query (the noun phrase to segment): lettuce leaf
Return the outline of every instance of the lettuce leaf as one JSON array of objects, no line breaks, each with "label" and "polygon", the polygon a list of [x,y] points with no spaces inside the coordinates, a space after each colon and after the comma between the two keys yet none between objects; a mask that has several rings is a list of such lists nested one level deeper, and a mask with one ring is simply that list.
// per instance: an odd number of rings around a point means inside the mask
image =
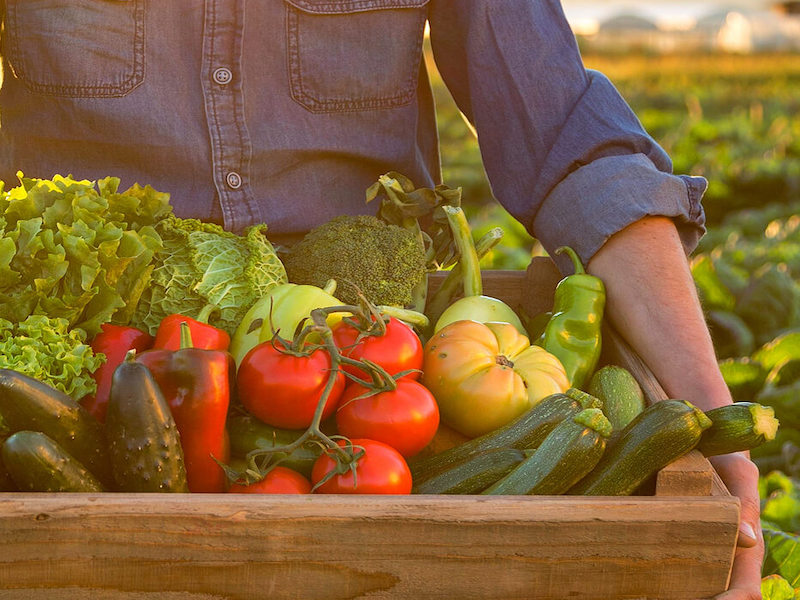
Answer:
[{"label": "lettuce leaf", "polygon": [[105,360],[105,355],[95,354],[89,344],[85,343],[86,333],[81,329],[70,329],[68,321],[62,318],[51,319],[43,315],[31,315],[18,324],[0,318],[0,367],[18,371],[61,390],[77,400],[88,394],[93,394],[97,388],[92,374]]},{"label": "lettuce leaf", "polygon": [[159,222],[156,228],[164,247],[156,253],[155,264],[149,286],[144,292],[131,324],[154,334],[163,317],[176,313],[195,318],[209,305],[216,307],[208,322],[233,334],[241,319],[252,304],[273,287],[287,281],[285,270],[273,247],[264,234],[267,226],[261,225],[248,228],[242,236],[226,231],[216,224],[206,223],[193,219],[181,219],[173,216]]},{"label": "lettuce leaf", "polygon": [[26,178],[19,173],[20,185],[0,193],[0,317],[14,323],[23,322],[29,315],[42,315],[56,319],[65,319],[71,327],[83,328],[90,337],[97,333],[104,322],[128,323],[151,276],[153,259],[163,245],[154,225],[172,213],[168,194],[137,185],[120,194],[119,179],[110,177],[94,182],[55,175],[52,180]]}]

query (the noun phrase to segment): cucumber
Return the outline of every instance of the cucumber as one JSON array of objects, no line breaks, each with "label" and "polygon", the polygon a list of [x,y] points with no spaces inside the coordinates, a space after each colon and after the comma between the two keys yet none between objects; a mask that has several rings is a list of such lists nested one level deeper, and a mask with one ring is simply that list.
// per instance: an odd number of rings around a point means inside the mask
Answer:
[{"label": "cucumber", "polygon": [[[18,489],[6,467],[2,458],[2,454],[0,451],[0,492],[5,492],[18,491]],[[2,447],[2,442],[0,442],[0,450]]]},{"label": "cucumber", "polygon": [[533,454],[482,493],[487,495],[520,494],[557,495],[565,492],[590,472],[600,460],[606,448],[606,441],[612,430],[610,421],[599,408],[590,408],[582,411],[573,417],[564,420],[549,434]]},{"label": "cucumber", "polygon": [[603,411],[610,422],[613,429],[608,444],[612,445],[619,437],[622,431],[646,406],[644,395],[640,385],[629,371],[617,365],[607,365],[595,372],[590,381],[587,391],[601,400],[603,404]]},{"label": "cucumber", "polygon": [[526,458],[526,451],[514,448],[496,448],[477,453],[454,465],[444,471],[430,477],[412,488],[412,493],[419,494],[477,494],[510,472]]},{"label": "cucumber", "polygon": [[739,402],[709,410],[705,413],[712,423],[711,427],[704,431],[697,448],[706,456],[711,456],[749,450],[774,439],[778,431],[779,423],[775,417],[773,408],[750,402]]},{"label": "cucumber", "polygon": [[166,401],[148,368],[143,364],[135,361],[132,351],[113,374],[106,419],[106,427],[111,461],[118,490],[126,492],[188,492],[185,466],[179,433]]},{"label": "cucumber", "polygon": [[414,481],[421,482],[434,475],[446,470],[476,453],[487,450],[506,447],[521,449],[529,449],[537,447],[554,428],[563,420],[576,414],[585,408],[600,408],[601,404],[598,399],[576,388],[571,388],[562,393],[557,393],[546,397],[533,407],[504,426],[440,453],[415,461],[411,461],[409,465]]},{"label": "cucumber", "polygon": [[104,492],[104,486],[92,475],[88,469],[67,452],[55,441],[41,432],[19,431],[10,436],[2,445],[2,460],[16,486],[20,491],[42,492]]},{"label": "cucumber", "polygon": [[[250,415],[237,415],[228,418],[227,427],[230,438],[231,455],[244,458],[251,450],[266,449],[290,444],[301,436],[305,430],[290,430],[277,428],[269,425]],[[322,453],[322,445],[311,443],[295,449],[292,453],[281,460],[280,464],[310,477],[313,464]]]},{"label": "cucumber", "polygon": [[639,487],[659,470],[694,448],[700,440],[703,431],[711,426],[711,421],[702,411],[686,401],[668,399],[654,403],[637,416],[623,431],[619,439],[604,455],[598,464],[588,475],[569,490],[569,494],[621,496],[633,494]]},{"label": "cucumber", "polygon": [[107,454],[107,448],[102,425],[81,405],[68,395],[44,383],[21,373],[8,369],[0,369],[0,411],[5,427],[11,432],[26,430],[44,433],[82,464],[107,486],[112,484],[113,478]]}]

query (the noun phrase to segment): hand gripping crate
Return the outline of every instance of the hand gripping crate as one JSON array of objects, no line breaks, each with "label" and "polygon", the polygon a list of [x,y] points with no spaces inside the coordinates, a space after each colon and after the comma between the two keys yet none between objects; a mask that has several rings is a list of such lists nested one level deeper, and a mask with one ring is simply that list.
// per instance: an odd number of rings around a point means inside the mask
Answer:
[{"label": "hand gripping crate", "polygon": [[[448,599],[618,600],[625,599],[695,600],[710,597],[726,589],[736,543],[740,501],[729,494],[707,460],[695,451],[659,472],[653,495],[626,497],[530,496],[276,496],[193,494],[0,494],[0,599],[75,598],[145,600],[353,599],[357,598]],[[559,278],[550,261],[536,258],[526,272],[484,272],[485,292],[533,314],[552,305],[552,289]],[[665,396],[650,372],[613,331],[606,332],[604,360],[625,366],[636,375],[651,402]]]}]

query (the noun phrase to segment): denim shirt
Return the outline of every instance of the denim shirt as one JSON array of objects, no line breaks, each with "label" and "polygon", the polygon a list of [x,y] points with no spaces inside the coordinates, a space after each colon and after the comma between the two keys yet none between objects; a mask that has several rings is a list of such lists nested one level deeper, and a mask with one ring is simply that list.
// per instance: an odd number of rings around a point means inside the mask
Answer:
[{"label": "denim shirt", "polygon": [[672,175],[669,157],[652,139],[606,77],[584,68],[573,36],[557,0],[108,0],[4,0],[3,83],[0,94],[0,179],[14,186],[17,169],[27,176],[48,178],[57,172],[93,180],[110,174],[121,178],[123,188],[137,181],[170,193],[177,215],[218,221],[234,232],[254,223],[267,223],[270,238],[299,234],[339,214],[373,213],[376,206],[364,204],[364,190],[390,169],[406,174],[419,186],[434,186],[441,178],[433,99],[422,55],[425,24],[429,23],[435,61],[454,99],[475,127],[494,196],[549,249],[569,243],[586,262],[610,235],[645,215],[667,215],[675,219],[687,252],[693,249],[705,229],[700,199],[707,183],[702,179]]}]

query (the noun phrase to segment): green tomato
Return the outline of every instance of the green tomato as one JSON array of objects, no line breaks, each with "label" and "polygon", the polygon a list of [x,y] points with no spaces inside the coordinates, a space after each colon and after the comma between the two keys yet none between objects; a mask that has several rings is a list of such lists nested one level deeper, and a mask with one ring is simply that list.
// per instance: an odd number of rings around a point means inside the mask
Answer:
[{"label": "green tomato", "polygon": [[521,321],[514,311],[506,304],[498,299],[486,296],[480,295],[478,296],[467,296],[456,301],[445,310],[436,323],[434,331],[437,332],[448,324],[461,320],[471,320],[483,323],[496,322],[511,323],[522,335],[528,335]]},{"label": "green tomato", "polygon": [[[287,283],[275,287],[265,296],[259,299],[247,312],[234,333],[229,350],[238,366],[249,350],[259,343],[272,339],[275,330],[279,330],[281,337],[291,340],[298,325],[303,321],[310,318],[310,314],[313,309],[342,305],[339,300],[321,288],[315,286]],[[327,317],[327,324],[331,326],[342,319],[343,313],[333,313]]]}]

